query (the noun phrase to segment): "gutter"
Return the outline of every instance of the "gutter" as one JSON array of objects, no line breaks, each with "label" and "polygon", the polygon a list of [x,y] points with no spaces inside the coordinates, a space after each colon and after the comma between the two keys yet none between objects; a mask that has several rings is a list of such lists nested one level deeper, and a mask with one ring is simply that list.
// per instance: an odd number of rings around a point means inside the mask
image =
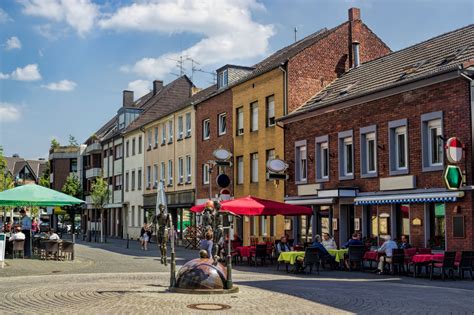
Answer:
[{"label": "gutter", "polygon": [[287,68],[286,70],[287,66],[288,60],[284,62],[278,67],[279,70],[283,72],[283,76],[284,80],[283,85],[283,93],[284,93],[283,97],[284,105],[283,110],[284,110],[283,114],[285,117],[288,113],[288,82],[287,75],[288,77]]},{"label": "gutter", "polygon": [[[470,114],[470,122],[471,122],[470,126],[471,144],[471,148],[474,148],[474,81],[472,78],[467,75],[461,70],[462,71],[459,71],[460,76],[461,76],[469,81],[470,87],[470,108],[469,106]],[[474,158],[474,154],[471,149],[471,162]],[[466,168],[466,172],[468,172],[467,170]],[[472,180],[471,178],[471,182],[472,184]]]}]

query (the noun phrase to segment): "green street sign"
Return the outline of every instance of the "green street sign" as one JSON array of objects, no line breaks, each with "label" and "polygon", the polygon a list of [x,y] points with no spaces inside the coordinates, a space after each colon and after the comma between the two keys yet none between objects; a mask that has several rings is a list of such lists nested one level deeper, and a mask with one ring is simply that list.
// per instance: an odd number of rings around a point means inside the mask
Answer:
[{"label": "green street sign", "polygon": [[463,178],[461,170],[459,166],[453,165],[448,165],[445,170],[443,176],[445,183],[446,187],[451,190],[457,190],[461,187]]}]

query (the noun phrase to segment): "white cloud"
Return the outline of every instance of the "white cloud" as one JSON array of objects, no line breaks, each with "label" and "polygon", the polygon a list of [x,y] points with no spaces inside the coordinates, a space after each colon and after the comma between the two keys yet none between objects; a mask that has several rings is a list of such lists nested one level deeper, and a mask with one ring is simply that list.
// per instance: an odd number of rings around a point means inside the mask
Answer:
[{"label": "white cloud", "polygon": [[39,80],[42,78],[40,73],[39,72],[38,65],[36,64],[30,64],[22,68],[19,67],[11,73],[10,77],[14,80],[23,81],[34,81]]},{"label": "white cloud", "polygon": [[136,81],[129,82],[127,89],[133,91],[134,91],[134,95],[135,99],[137,99],[146,94],[151,90],[151,82],[146,80],[134,80]]},{"label": "white cloud", "polygon": [[4,102],[0,102],[0,122],[9,122],[18,120],[21,116],[21,112],[16,105],[9,103]]},{"label": "white cloud", "polygon": [[9,74],[5,74],[1,72],[0,73],[0,80],[5,79],[9,79],[10,75]]},{"label": "white cloud", "polygon": [[40,85],[43,87],[50,90],[57,91],[63,91],[67,92],[69,91],[73,91],[77,85],[75,82],[68,80],[61,80],[61,81],[50,83],[46,85]]},{"label": "white cloud", "polygon": [[83,36],[91,30],[99,13],[98,6],[89,0],[16,0],[24,6],[22,12],[27,15],[42,17],[57,22],[64,22],[76,30],[79,35]]},{"label": "white cloud", "polygon": [[8,22],[13,21],[7,13],[1,8],[0,9],[0,24],[3,24]]},{"label": "white cloud", "polygon": [[21,42],[18,37],[14,36],[13,36],[8,39],[7,40],[5,44],[5,48],[6,50],[21,49],[22,45]]},{"label": "white cloud", "polygon": [[199,1],[185,0],[175,2],[167,0],[148,0],[133,4],[119,9],[113,14],[98,21],[101,28],[122,31],[128,30],[137,31],[148,31],[166,33],[180,33],[185,32],[203,35],[203,39],[194,45],[181,52],[168,53],[156,58],[144,58],[131,65],[123,66],[121,70],[135,73],[151,78],[163,77],[176,68],[176,62],[172,60],[182,55],[190,57],[199,62],[202,66],[226,63],[231,60],[254,58],[267,52],[269,38],[274,34],[273,25],[263,25],[252,20],[251,11],[265,8],[255,0],[203,0]]}]

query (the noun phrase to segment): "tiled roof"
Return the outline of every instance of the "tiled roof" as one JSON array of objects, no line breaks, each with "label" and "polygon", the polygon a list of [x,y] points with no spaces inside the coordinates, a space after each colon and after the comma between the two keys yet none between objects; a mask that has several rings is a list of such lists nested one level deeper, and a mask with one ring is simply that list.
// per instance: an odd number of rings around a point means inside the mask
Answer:
[{"label": "tiled roof", "polygon": [[47,164],[48,162],[44,160],[27,160],[27,162],[35,174],[35,176],[39,178],[40,177],[43,175],[47,167]]},{"label": "tiled roof", "polygon": [[458,69],[460,64],[474,57],[474,24],[433,38],[415,45],[362,64],[358,67],[351,69],[339,78],[334,81],[295,111],[286,116],[281,120],[323,107],[387,89],[432,76]]},{"label": "tiled roof", "polygon": [[47,165],[47,161],[37,160],[26,160],[20,157],[5,157],[7,164],[7,170],[11,173],[13,177],[16,177],[22,169],[26,166],[32,171],[34,176],[38,178],[42,176],[45,170]]}]

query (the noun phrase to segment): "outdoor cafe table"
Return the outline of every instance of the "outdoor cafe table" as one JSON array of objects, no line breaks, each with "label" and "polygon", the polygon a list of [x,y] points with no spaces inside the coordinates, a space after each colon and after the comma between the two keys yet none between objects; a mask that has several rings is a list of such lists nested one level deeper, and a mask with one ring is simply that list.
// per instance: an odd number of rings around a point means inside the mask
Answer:
[{"label": "outdoor cafe table", "polygon": [[305,252],[303,251],[290,251],[288,252],[281,252],[278,258],[278,262],[283,262],[288,263],[292,265],[295,263],[298,257],[303,257],[305,256]]},{"label": "outdoor cafe table", "polygon": [[444,254],[418,254],[413,256],[411,261],[414,265],[414,271],[413,276],[416,277],[419,272],[419,270],[418,269],[429,264],[433,262],[442,262],[444,258]]},{"label": "outdoor cafe table", "polygon": [[329,249],[327,250],[329,254],[335,257],[335,261],[338,263],[340,263],[342,261],[344,261],[344,254],[348,253],[348,249]]}]

